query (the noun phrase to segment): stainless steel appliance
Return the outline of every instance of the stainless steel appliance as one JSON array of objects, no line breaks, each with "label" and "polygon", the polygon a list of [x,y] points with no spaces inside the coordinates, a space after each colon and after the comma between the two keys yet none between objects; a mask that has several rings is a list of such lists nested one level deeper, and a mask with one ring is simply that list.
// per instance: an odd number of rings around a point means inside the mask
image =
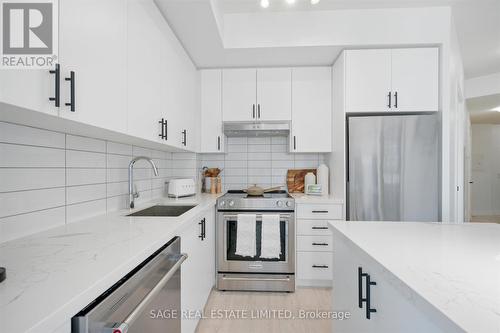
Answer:
[{"label": "stainless steel appliance", "polygon": [[348,116],[347,149],[348,158],[347,175],[348,219],[355,221],[440,221],[439,174],[439,136],[437,115],[433,114],[427,115]]},{"label": "stainless steel appliance", "polygon": [[288,136],[290,131],[290,122],[224,122],[223,127],[224,134],[229,137],[249,137],[253,136],[257,137],[272,136]]},{"label": "stainless steel appliance", "polygon": [[[217,200],[217,289],[222,290],[268,291],[282,291],[293,292],[295,288],[295,219],[294,215],[295,205],[294,199],[285,191],[266,193],[262,196],[249,196],[242,191],[230,191]],[[264,259],[260,258],[262,219],[262,214],[280,214],[280,236],[281,254],[279,258],[271,259]],[[244,213],[255,213],[257,218],[256,227],[256,254],[253,258],[236,255],[237,216]]]},{"label": "stainless steel appliance", "polygon": [[187,254],[180,254],[180,237],[175,237],[94,301],[72,318],[71,324],[73,333],[117,333],[134,332],[141,333],[146,332],[150,333],[159,332],[181,332],[180,299],[180,270],[182,262],[187,258]]}]

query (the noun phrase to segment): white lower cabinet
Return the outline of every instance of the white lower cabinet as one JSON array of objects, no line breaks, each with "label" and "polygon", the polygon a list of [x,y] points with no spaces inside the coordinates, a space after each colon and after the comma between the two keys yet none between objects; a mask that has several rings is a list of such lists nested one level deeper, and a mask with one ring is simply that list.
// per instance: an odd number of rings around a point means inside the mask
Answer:
[{"label": "white lower cabinet", "polygon": [[[333,288],[332,297],[333,311],[350,312],[350,318],[345,320],[334,320],[333,325],[333,331],[337,333],[352,333],[421,332],[431,333],[448,331],[439,326],[428,313],[424,313],[414,305],[416,301],[412,293],[401,291],[403,284],[397,279],[344,236],[334,232],[333,241],[334,245],[333,256]],[[367,300],[360,302],[360,297]],[[360,273],[364,274],[359,278]]]},{"label": "white lower cabinet", "polygon": [[181,308],[182,312],[181,329],[182,333],[194,333],[211,290],[215,283],[215,208],[211,207],[198,216],[189,228],[188,228],[180,235],[181,239],[181,252],[188,254],[188,259],[183,263],[181,271]]},{"label": "white lower cabinet", "polygon": [[343,204],[318,203],[302,204],[298,203],[296,210],[297,219],[296,222],[296,247],[297,251],[296,262],[297,285],[302,286],[331,286],[332,280],[332,266],[333,244],[331,233],[327,225],[327,220],[341,220],[343,217]]}]

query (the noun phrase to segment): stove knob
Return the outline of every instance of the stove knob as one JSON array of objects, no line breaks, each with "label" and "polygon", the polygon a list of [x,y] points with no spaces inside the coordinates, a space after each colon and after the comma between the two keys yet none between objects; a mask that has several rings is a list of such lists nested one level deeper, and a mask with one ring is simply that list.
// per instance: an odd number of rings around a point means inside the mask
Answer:
[{"label": "stove knob", "polygon": [[220,201],[219,205],[220,207],[224,207],[225,203],[225,201]]},{"label": "stove knob", "polygon": [[292,207],[292,202],[291,201],[287,201],[286,204],[287,207]]},{"label": "stove knob", "polygon": [[278,207],[282,207],[283,206],[283,202],[281,201],[277,201],[276,204]]},{"label": "stove knob", "polygon": [[228,204],[229,204],[230,207],[234,206],[234,201],[232,200],[230,200]]}]

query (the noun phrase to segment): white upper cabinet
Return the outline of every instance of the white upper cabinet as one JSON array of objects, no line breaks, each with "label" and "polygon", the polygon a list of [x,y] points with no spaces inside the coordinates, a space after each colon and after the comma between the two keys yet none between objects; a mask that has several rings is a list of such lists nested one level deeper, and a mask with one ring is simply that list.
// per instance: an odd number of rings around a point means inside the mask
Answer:
[{"label": "white upper cabinet", "polygon": [[267,69],[257,69],[257,112],[256,119],[264,121],[276,121],[291,120],[291,68],[271,68]]},{"label": "white upper cabinet", "polygon": [[345,52],[346,90],[346,112],[410,112],[439,111],[439,52],[437,48],[410,48],[403,49],[349,50]]},{"label": "white upper cabinet", "polygon": [[332,76],[331,67],[312,67],[310,68],[294,68],[292,71],[292,131],[290,137],[290,152],[331,152],[332,118]]},{"label": "white upper cabinet", "polygon": [[411,49],[396,49],[392,50],[392,87],[394,102],[393,106],[398,111],[404,111],[408,112],[417,111],[439,111],[439,52],[437,48],[413,48]]},{"label": "white upper cabinet", "polygon": [[[126,35],[127,31],[127,2],[120,0],[101,1],[97,0],[72,0],[60,2],[60,32],[61,86],[61,100],[60,115],[69,119],[124,133],[127,128],[127,98],[126,73],[127,45]],[[71,76],[73,70],[73,82],[69,80]],[[73,88],[74,95],[70,94]]]},{"label": "white upper cabinet", "polygon": [[382,112],[387,110],[389,105],[389,94],[391,91],[391,50],[348,50],[346,54],[346,108],[348,112]]},{"label": "white upper cabinet", "polygon": [[212,69],[208,70],[200,70],[201,102],[201,129],[201,140],[200,151],[203,153],[211,153],[224,152],[224,136],[222,130],[222,71],[219,69]]},{"label": "white upper cabinet", "polygon": [[223,87],[223,121],[250,121],[255,120],[257,115],[256,94],[256,77],[257,73],[256,69],[222,69]]}]

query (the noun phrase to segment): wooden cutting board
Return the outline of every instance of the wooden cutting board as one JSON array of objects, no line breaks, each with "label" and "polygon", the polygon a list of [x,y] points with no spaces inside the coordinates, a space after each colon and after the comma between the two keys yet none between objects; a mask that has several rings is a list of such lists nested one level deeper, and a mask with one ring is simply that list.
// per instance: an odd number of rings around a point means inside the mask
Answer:
[{"label": "wooden cutting board", "polygon": [[305,181],[305,177],[307,173],[312,172],[316,177],[316,169],[289,169],[287,172],[287,183],[288,191],[291,193],[303,193],[305,187],[304,183]]}]

